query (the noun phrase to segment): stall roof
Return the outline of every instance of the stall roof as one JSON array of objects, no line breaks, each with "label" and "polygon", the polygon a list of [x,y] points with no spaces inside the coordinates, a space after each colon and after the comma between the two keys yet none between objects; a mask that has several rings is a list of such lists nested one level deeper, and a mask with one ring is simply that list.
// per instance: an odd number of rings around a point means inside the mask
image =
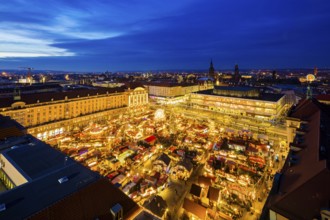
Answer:
[{"label": "stall roof", "polygon": [[185,161],[181,161],[177,164],[183,167],[189,172],[192,170],[193,166],[191,162],[187,160],[183,160]]},{"label": "stall roof", "polygon": [[155,141],[156,139],[156,137],[152,135],[153,136],[150,136],[143,141],[145,141],[149,143]]},{"label": "stall roof", "polygon": [[210,186],[209,188],[207,197],[211,200],[214,201],[218,201],[220,191],[221,190],[214,187]]},{"label": "stall roof", "polygon": [[135,220],[162,220],[158,217],[157,217],[146,211],[143,211],[139,213],[134,219]]},{"label": "stall roof", "polygon": [[183,207],[185,210],[195,215],[201,219],[205,219],[206,215],[206,208],[186,198],[184,200]]},{"label": "stall roof", "polygon": [[211,178],[203,176],[199,176],[198,179],[198,183],[201,184],[202,184],[206,186],[210,186],[212,183],[211,182]]},{"label": "stall roof", "polygon": [[201,191],[201,187],[195,184],[192,184],[190,191],[191,194],[196,196],[199,197],[200,197]]},{"label": "stall roof", "polygon": [[160,156],[159,156],[157,160],[161,160],[162,161],[167,165],[169,165],[171,161],[171,160],[167,154],[164,153]]},{"label": "stall roof", "polygon": [[160,196],[156,195],[148,202],[143,206],[148,209],[153,213],[158,216],[161,217],[163,216],[166,210],[167,206],[167,204],[165,200]]}]

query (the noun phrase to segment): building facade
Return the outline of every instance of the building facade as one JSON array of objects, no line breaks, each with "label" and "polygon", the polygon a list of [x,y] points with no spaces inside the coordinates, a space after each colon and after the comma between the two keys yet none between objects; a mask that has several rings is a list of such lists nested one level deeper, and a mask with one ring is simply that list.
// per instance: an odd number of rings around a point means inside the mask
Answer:
[{"label": "building facade", "polygon": [[204,83],[151,83],[143,85],[147,88],[150,98],[161,104],[174,104],[179,102],[183,102],[187,100],[189,94],[195,92],[213,88],[213,83],[209,84],[209,83],[202,82]]},{"label": "building facade", "polygon": [[[87,90],[53,93],[27,94],[14,99],[10,98],[1,98],[0,101],[0,114],[10,117],[26,127],[35,135],[40,134],[44,130],[48,130],[50,131],[46,134],[51,136],[61,133],[65,130],[65,126],[63,126],[63,121],[71,122],[77,122],[92,118],[96,115],[102,116],[113,112],[117,109],[130,108],[135,108],[146,105],[148,102],[148,91],[141,87],[138,87],[134,89],[127,89],[119,88],[107,89],[99,88],[92,90]],[[45,128],[35,132],[33,128],[34,128],[40,126]]]},{"label": "building facade", "polygon": [[278,118],[283,113],[285,104],[285,95],[281,94],[266,94],[260,93],[258,89],[250,87],[235,87],[221,86],[217,86],[212,90],[207,90],[194,93],[190,95],[189,105],[193,108],[218,112],[225,114],[237,116],[245,116],[259,119],[264,120],[272,120]]}]

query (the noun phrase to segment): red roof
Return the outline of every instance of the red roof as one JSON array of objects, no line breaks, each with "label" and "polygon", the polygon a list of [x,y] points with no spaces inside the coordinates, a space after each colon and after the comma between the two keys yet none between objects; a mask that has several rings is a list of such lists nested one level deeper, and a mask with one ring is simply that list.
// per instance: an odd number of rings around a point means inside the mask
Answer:
[{"label": "red roof", "polygon": [[305,100],[300,101],[296,107],[293,110],[289,116],[290,117],[297,118],[302,120],[306,120],[308,118],[316,112],[319,111],[319,110],[316,104],[312,102],[312,101],[308,99],[303,99]]},{"label": "red roof", "polygon": [[155,136],[151,136],[145,139],[145,141],[149,143],[155,141],[157,138]]}]

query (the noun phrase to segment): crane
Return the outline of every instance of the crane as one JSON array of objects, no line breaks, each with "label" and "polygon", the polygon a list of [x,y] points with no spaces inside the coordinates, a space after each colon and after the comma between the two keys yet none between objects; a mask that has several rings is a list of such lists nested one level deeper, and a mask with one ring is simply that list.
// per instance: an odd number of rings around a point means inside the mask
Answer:
[{"label": "crane", "polygon": [[32,83],[31,70],[35,69],[31,67],[18,67],[21,69],[26,69],[27,71],[27,76],[26,80],[27,78],[27,84],[28,82],[31,86]]}]

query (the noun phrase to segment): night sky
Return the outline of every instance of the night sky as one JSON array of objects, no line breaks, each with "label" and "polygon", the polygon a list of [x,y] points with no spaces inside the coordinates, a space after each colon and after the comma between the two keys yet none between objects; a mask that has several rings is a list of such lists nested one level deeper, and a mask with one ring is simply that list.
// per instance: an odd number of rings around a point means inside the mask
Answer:
[{"label": "night sky", "polygon": [[156,0],[25,0],[0,0],[0,69],[11,68],[16,69],[20,66],[29,66],[40,69],[82,71],[157,70],[186,69],[207,69],[212,57],[216,70],[232,69],[237,62],[241,68],[312,68],[316,66],[320,68],[330,68],[330,0],[168,0],[164,1]]}]

